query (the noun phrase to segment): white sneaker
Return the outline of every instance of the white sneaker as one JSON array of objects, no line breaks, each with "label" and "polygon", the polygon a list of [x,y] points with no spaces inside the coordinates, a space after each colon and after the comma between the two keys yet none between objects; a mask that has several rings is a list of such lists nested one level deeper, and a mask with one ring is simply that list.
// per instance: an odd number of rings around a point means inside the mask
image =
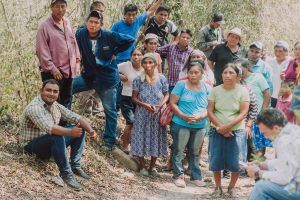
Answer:
[{"label": "white sneaker", "polygon": [[144,176],[149,176],[149,173],[147,169],[144,168],[140,170],[139,175]]},{"label": "white sneaker", "polygon": [[183,187],[182,188],[186,187],[185,179],[184,175],[182,175],[178,177],[174,182],[175,185],[179,187]]},{"label": "white sneaker", "polygon": [[202,180],[191,180],[193,181],[189,181],[196,186],[201,187],[205,187],[206,185],[206,183]]}]

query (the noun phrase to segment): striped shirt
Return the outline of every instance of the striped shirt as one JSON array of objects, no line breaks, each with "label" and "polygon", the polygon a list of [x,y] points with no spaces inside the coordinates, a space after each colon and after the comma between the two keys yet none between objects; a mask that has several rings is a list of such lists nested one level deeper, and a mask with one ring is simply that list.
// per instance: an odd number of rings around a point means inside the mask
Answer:
[{"label": "striped shirt", "polygon": [[175,86],[179,79],[179,74],[182,70],[182,69],[186,62],[189,56],[193,50],[192,48],[188,46],[188,47],[184,49],[180,49],[178,45],[176,44],[170,44],[162,47],[160,47],[155,51],[158,53],[163,57],[167,58],[169,68],[168,75],[168,80],[169,86]]},{"label": "striped shirt", "polygon": [[36,98],[31,101],[29,105],[25,109],[20,120],[20,124],[19,143],[23,146],[27,145],[27,143],[38,137],[48,134],[51,134],[52,127],[59,124],[60,120],[66,121],[70,123],[77,124],[81,116],[73,112],[56,102],[52,105],[52,109],[42,100],[41,96],[37,96]]},{"label": "striped shirt", "polygon": [[258,106],[256,101],[256,97],[255,93],[249,88],[250,87],[244,86],[248,89],[249,93],[250,100],[249,105],[249,109],[248,113],[246,117],[246,122],[250,120],[256,121],[254,120],[256,119],[258,112]]}]

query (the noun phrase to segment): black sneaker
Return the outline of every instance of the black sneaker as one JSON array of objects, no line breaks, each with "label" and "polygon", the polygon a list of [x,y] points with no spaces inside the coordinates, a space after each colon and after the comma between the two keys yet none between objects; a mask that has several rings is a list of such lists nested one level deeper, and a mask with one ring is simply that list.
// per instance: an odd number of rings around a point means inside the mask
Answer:
[{"label": "black sneaker", "polygon": [[83,189],[85,187],[80,183],[72,176],[68,177],[62,178],[64,182],[65,183],[70,187],[74,189],[75,191],[79,191]]},{"label": "black sneaker", "polygon": [[75,168],[71,170],[73,171],[73,173],[78,176],[88,180],[92,178],[87,174],[80,168]]}]

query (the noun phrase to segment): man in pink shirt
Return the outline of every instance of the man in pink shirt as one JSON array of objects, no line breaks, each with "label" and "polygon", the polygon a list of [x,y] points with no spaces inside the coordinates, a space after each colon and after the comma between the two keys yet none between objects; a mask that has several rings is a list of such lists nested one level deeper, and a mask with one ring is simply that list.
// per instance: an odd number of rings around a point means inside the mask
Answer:
[{"label": "man in pink shirt", "polygon": [[64,0],[52,0],[50,7],[52,12],[51,16],[41,23],[38,29],[36,39],[36,53],[39,60],[42,80],[43,81],[50,79],[54,79],[59,82],[60,90],[59,103],[63,105],[68,108],[70,108],[71,102],[71,87],[73,78],[77,75],[77,66],[80,62],[80,55],[74,34],[69,20],[64,17],[67,7],[67,2]]}]

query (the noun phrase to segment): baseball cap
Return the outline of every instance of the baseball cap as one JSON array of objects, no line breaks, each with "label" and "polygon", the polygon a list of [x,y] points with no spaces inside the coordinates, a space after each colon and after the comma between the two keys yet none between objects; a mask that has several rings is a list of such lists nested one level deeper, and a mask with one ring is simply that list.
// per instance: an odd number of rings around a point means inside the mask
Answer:
[{"label": "baseball cap", "polygon": [[290,50],[289,49],[289,47],[288,43],[282,40],[278,41],[277,41],[274,47],[281,47],[286,51]]},{"label": "baseball cap", "polygon": [[258,49],[262,50],[263,48],[263,44],[261,42],[257,41],[256,41],[252,43],[251,43],[249,47],[251,48],[252,47],[256,47]]},{"label": "baseball cap", "polygon": [[52,0],[51,3],[51,5],[55,4],[55,3],[60,1],[66,3],[67,4],[66,0]]},{"label": "baseball cap", "polygon": [[101,20],[99,21],[103,21],[103,15],[98,11],[94,10],[93,12],[92,10],[88,16],[88,20],[90,17],[95,17],[99,19]]},{"label": "baseball cap", "polygon": [[213,21],[218,23],[221,24],[225,24],[224,17],[222,13],[218,12],[216,12],[213,16]]}]

